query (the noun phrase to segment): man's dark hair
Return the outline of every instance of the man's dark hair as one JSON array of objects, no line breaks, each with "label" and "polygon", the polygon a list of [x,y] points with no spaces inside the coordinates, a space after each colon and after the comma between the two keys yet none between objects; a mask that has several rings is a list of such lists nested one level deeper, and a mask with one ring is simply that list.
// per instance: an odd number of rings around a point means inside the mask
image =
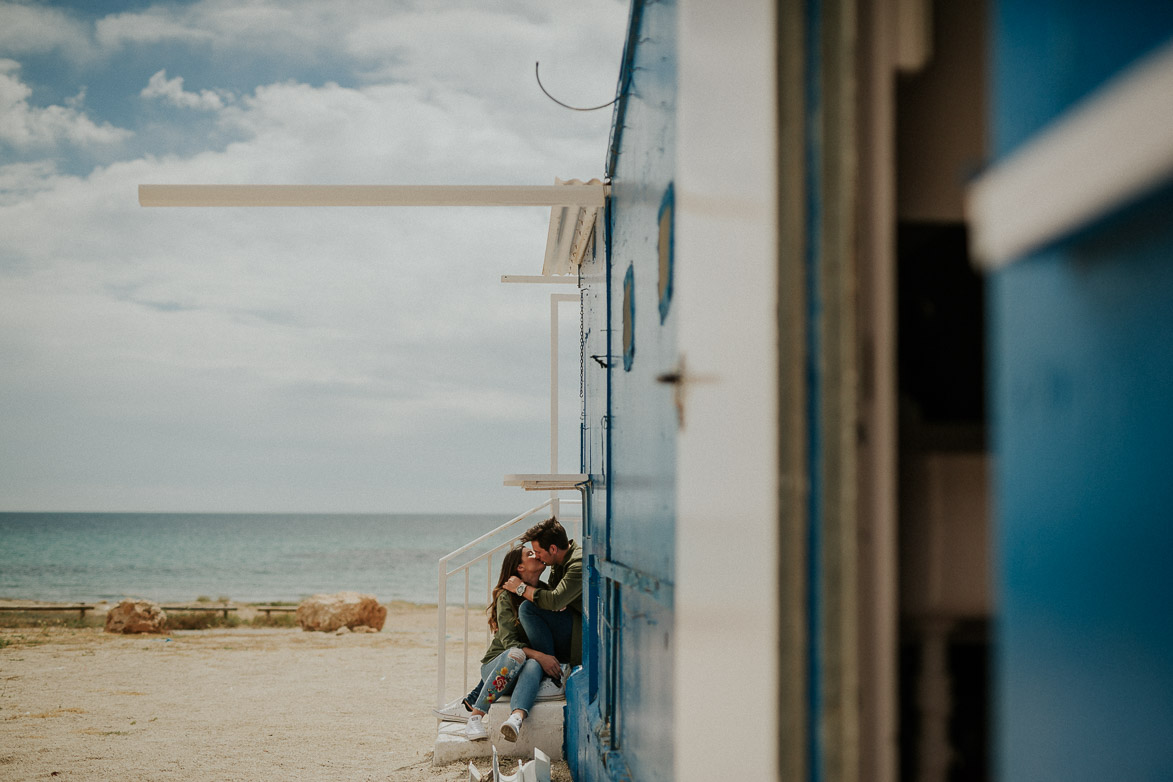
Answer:
[{"label": "man's dark hair", "polygon": [[521,543],[536,542],[543,550],[547,550],[554,544],[561,550],[566,550],[569,546],[569,541],[565,530],[554,516],[533,526],[525,532],[521,539]]}]

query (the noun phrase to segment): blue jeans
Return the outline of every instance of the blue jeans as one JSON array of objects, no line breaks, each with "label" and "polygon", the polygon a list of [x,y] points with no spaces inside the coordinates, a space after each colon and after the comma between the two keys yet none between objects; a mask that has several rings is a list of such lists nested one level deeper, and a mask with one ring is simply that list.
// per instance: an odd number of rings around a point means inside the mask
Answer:
[{"label": "blue jeans", "polygon": [[529,601],[522,601],[519,610],[519,620],[530,642],[530,648],[553,655],[561,662],[569,662],[574,618],[571,610],[553,611],[540,608]]},{"label": "blue jeans", "polygon": [[484,684],[483,680],[478,680],[477,684],[474,687],[465,697],[463,701],[467,706],[471,706],[476,703]]},{"label": "blue jeans", "polygon": [[503,696],[510,695],[511,710],[521,709],[528,715],[532,709],[542,677],[542,669],[536,660],[526,658],[524,652],[519,648],[512,648],[502,653],[481,667],[481,690],[475,702],[475,708],[480,711],[487,712],[492,704]]}]

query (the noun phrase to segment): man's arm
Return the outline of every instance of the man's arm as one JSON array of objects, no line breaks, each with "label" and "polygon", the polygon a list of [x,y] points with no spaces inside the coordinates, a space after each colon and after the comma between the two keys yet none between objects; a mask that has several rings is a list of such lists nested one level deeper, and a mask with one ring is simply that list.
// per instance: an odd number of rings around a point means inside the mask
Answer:
[{"label": "man's arm", "polygon": [[582,576],[582,566],[581,559],[571,563],[556,586],[551,589],[526,589],[526,597],[540,608],[557,611],[569,607],[573,607],[581,612]]}]

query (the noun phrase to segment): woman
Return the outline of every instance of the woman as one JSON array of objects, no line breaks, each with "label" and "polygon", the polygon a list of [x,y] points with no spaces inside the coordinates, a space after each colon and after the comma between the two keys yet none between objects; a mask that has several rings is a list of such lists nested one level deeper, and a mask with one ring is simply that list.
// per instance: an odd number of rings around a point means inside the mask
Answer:
[{"label": "woman", "polygon": [[512,712],[501,728],[501,735],[508,741],[516,741],[524,720],[533,706],[544,672],[556,680],[561,679],[562,671],[556,657],[531,649],[517,616],[517,610],[522,598],[504,588],[505,581],[515,575],[530,586],[537,586],[545,566],[529,548],[513,548],[503,558],[499,578],[487,610],[489,627],[494,631],[494,636],[481,661],[481,682],[460,704],[451,704],[436,713],[444,719],[456,716],[447,712],[469,710],[465,734],[470,740],[485,740],[489,734],[482,718],[492,703],[509,694]]}]

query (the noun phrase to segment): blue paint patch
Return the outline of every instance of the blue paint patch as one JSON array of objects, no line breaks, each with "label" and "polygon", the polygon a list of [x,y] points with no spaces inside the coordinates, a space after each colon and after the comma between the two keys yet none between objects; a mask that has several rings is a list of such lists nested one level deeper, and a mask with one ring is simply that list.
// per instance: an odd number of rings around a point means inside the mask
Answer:
[{"label": "blue paint patch", "polygon": [[623,283],[622,336],[623,346],[623,362],[625,371],[631,371],[633,364],[635,352],[635,306],[634,283],[634,265],[629,264]]},{"label": "blue paint patch", "polygon": [[666,319],[669,311],[673,290],[674,264],[674,184],[670,182],[659,207],[658,218],[659,297],[659,311],[661,325]]}]

